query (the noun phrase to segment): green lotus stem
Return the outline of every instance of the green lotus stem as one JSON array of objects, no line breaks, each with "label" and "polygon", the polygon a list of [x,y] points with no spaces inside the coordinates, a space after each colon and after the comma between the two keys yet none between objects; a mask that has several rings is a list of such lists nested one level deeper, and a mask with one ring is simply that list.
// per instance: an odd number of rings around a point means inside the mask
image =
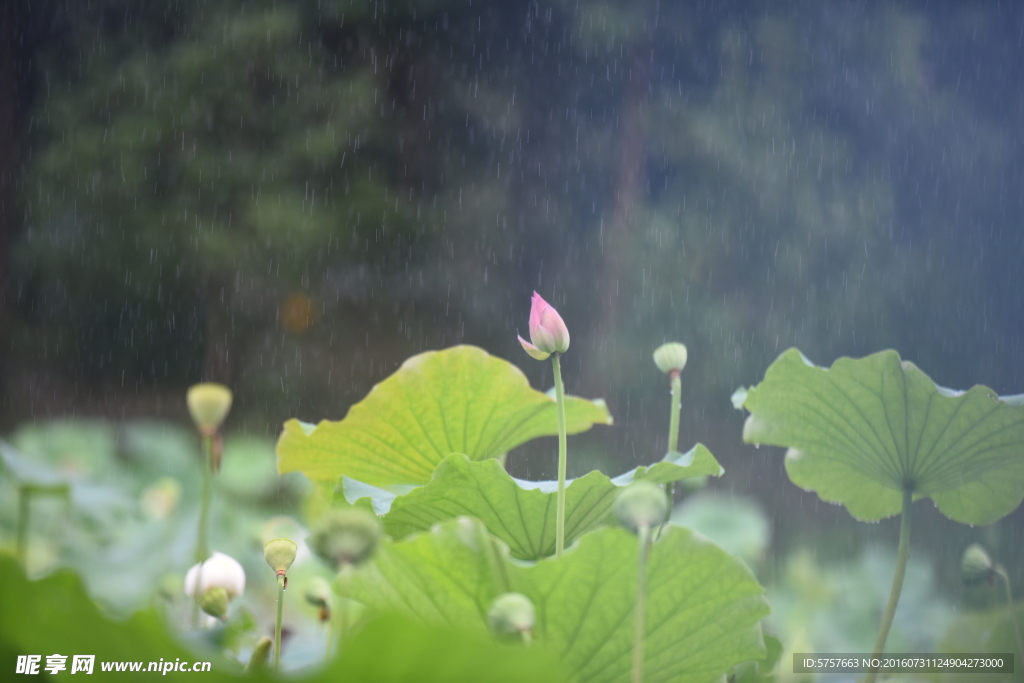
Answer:
[{"label": "green lotus stem", "polygon": [[670,422],[668,436],[668,448],[669,452],[676,452],[678,449],[679,415],[681,406],[681,400],[680,396],[681,388],[681,373],[674,369],[671,373],[671,397]]},{"label": "green lotus stem", "polygon": [[281,646],[282,618],[286,577],[282,574],[277,575],[278,590],[275,629],[274,652],[274,670],[276,674],[279,670],[279,666]]},{"label": "green lotus stem", "polygon": [[[913,492],[907,488],[903,493],[903,498],[901,514],[901,522],[896,569],[889,598],[873,651],[873,658],[879,658],[883,651],[893,621],[905,574],[909,553],[909,544],[911,521],[911,507],[913,499]],[[874,683],[878,673],[877,669],[871,669],[865,683]]]},{"label": "green lotus stem", "polygon": [[556,515],[556,558],[561,557],[564,551],[565,537],[565,486],[567,461],[566,425],[563,384],[560,369],[559,352],[551,355],[553,367],[558,417],[559,435],[558,481]]},{"label": "green lotus stem", "polygon": [[1005,589],[1008,608],[1014,628],[1018,652],[1018,656],[1022,657],[1020,661],[1024,661],[1024,639],[1022,639],[1020,626],[1014,606],[1009,577],[1005,570],[1001,565],[997,565],[994,572],[1001,577],[1003,581]]},{"label": "green lotus stem", "polygon": [[634,641],[632,671],[632,683],[642,683],[643,675],[645,624],[646,565],[651,543],[651,530],[649,524],[643,523],[637,528],[639,541],[636,606],[634,616]]},{"label": "green lotus stem", "polygon": [[32,492],[32,488],[27,485],[22,485],[18,487],[19,497],[19,508],[17,521],[16,542],[16,554],[24,572],[28,574],[27,556],[28,534],[30,519],[30,503]]},{"label": "green lotus stem", "polygon": [[212,493],[212,457],[214,436],[204,434],[202,438],[202,445],[203,451],[201,500],[195,554],[195,562],[200,565],[197,575],[196,582],[197,587],[192,615],[192,626],[198,626],[199,608],[199,592],[198,587],[202,585],[202,578],[203,564],[209,556],[208,539],[208,522]]},{"label": "green lotus stem", "polygon": [[[668,438],[668,453],[678,452],[679,415],[681,406],[681,372],[673,369],[670,374],[671,386],[671,396],[670,419]],[[674,505],[675,487],[675,482],[669,482],[666,487],[666,491],[670,512]],[[664,527],[664,522],[659,529],[659,536]]]},{"label": "green lotus stem", "polygon": [[[348,612],[349,608],[348,601],[345,597],[338,595],[334,601],[335,607],[331,615],[331,625],[332,631],[329,645],[334,646],[336,654],[341,654],[349,626],[348,621],[349,616]],[[344,580],[347,585],[352,573],[352,565],[348,563],[342,563],[339,572],[340,578]]]}]

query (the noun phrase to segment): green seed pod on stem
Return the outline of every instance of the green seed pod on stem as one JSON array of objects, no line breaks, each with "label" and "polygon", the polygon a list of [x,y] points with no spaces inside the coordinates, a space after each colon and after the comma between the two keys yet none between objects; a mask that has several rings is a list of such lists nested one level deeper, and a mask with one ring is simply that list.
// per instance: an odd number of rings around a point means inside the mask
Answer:
[{"label": "green seed pod on stem", "polygon": [[233,395],[230,389],[220,384],[214,383],[201,383],[191,386],[187,393],[187,403],[190,414],[200,433],[210,435],[216,433],[228,414],[232,405]]},{"label": "green seed pod on stem", "polygon": [[264,556],[269,566],[279,574],[284,574],[294,561],[297,553],[297,547],[295,543],[288,539],[278,538],[267,542],[264,546]]},{"label": "green seed pod on stem", "polygon": [[617,519],[626,527],[635,532],[645,525],[648,529],[663,523],[668,513],[668,503],[662,489],[656,485],[645,481],[639,481],[625,488],[618,494],[614,507]]},{"label": "green seed pod on stem", "polygon": [[533,603],[525,596],[519,593],[511,592],[500,595],[492,604],[488,613],[488,623],[492,632],[500,638],[521,637],[528,642],[535,622],[535,611]]},{"label": "green seed pod on stem", "polygon": [[381,523],[375,515],[361,508],[335,509],[322,516],[314,526],[307,542],[313,552],[338,568],[347,565],[357,565],[368,559],[374,552],[382,534]]},{"label": "green seed pod on stem", "polygon": [[674,372],[678,373],[682,371],[686,364],[688,359],[688,354],[686,346],[680,343],[674,342],[664,344],[654,351],[653,358],[656,365],[663,373],[670,374]]}]

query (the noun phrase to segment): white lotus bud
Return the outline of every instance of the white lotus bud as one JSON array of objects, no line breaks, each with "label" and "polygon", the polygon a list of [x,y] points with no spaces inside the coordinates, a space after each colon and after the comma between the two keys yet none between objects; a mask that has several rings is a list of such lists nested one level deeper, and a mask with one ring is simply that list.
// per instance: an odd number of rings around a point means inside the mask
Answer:
[{"label": "white lotus bud", "polygon": [[229,600],[239,596],[244,592],[246,579],[243,568],[236,560],[225,554],[216,551],[202,565],[201,577],[199,563],[188,570],[185,580],[185,594],[193,598],[197,594],[196,583],[200,582],[198,593],[201,596],[206,594],[210,589],[220,587],[227,592]]}]

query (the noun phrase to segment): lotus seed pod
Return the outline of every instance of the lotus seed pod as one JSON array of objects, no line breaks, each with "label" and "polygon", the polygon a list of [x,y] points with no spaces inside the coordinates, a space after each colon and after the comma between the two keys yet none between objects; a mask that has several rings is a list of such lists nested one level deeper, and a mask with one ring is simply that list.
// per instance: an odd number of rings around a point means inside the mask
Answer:
[{"label": "lotus seed pod", "polygon": [[257,671],[266,669],[273,643],[271,637],[263,636],[257,643],[249,660],[245,667],[245,671]]},{"label": "lotus seed pod", "polygon": [[492,632],[497,636],[512,636],[531,631],[535,622],[535,611],[534,606],[530,599],[519,593],[511,592],[500,595],[492,604],[488,614],[488,623]]},{"label": "lotus seed pod", "polygon": [[653,357],[656,365],[663,373],[668,374],[674,372],[681,372],[687,363],[688,358],[688,354],[686,346],[680,343],[673,342],[664,344],[654,351]]},{"label": "lotus seed pod", "polygon": [[345,565],[357,565],[369,558],[375,550],[382,532],[380,521],[374,514],[360,508],[350,508],[332,510],[319,519],[306,542],[316,555],[339,567]]},{"label": "lotus seed pod", "polygon": [[214,435],[229,413],[233,398],[232,392],[225,386],[215,383],[202,383],[190,387],[187,393],[187,403],[190,414],[199,431],[205,435]]},{"label": "lotus seed pod", "polygon": [[264,556],[269,566],[279,574],[285,573],[295,560],[297,549],[297,545],[292,541],[288,539],[278,538],[270,541],[264,545]]},{"label": "lotus seed pod", "polygon": [[204,593],[199,602],[199,606],[205,613],[222,620],[226,618],[229,599],[227,591],[222,587],[215,587]]},{"label": "lotus seed pod", "polygon": [[[184,587],[186,595],[193,597],[197,595],[205,595],[210,589],[218,587],[224,588],[230,600],[242,594],[245,587],[245,572],[239,563],[229,556],[219,552],[215,552],[203,564],[200,579],[200,564],[194,565],[187,573]],[[197,587],[197,581],[202,583]]]},{"label": "lotus seed pod", "polygon": [[665,492],[657,485],[644,481],[639,481],[625,488],[617,496],[614,508],[618,520],[629,529],[636,531],[642,526],[652,527],[662,523],[668,514],[668,504]]},{"label": "lotus seed pod", "polygon": [[962,580],[966,583],[976,583],[989,579],[992,575],[994,571],[994,567],[990,557],[981,545],[977,544],[972,544],[965,551],[962,561]]}]

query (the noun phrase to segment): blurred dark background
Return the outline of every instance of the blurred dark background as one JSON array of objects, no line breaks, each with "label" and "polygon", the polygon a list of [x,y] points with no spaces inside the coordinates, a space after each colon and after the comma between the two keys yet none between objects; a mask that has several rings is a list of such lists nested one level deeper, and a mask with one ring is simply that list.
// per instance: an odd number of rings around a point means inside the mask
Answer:
[{"label": "blurred dark background", "polygon": [[[283,1],[8,0],[0,18],[0,432],[29,421],[75,416],[185,420],[184,391],[199,379],[228,383],[237,397],[229,428],[274,437],[285,419],[336,419],[410,355],[465,342],[518,364],[540,390],[551,386],[550,365],[530,360],[519,348],[534,288],[559,309],[573,336],[563,365],[568,392],[607,399],[617,424],[573,439],[570,475],[596,467],[613,474],[662,457],[668,418],[668,385],[651,361],[652,349],[668,339],[687,344],[680,443],[706,442],[728,471],[711,486],[754,494],[769,510],[781,550],[812,534],[842,550],[852,536],[896,538],[894,525],[863,526],[787,482],[777,450],[755,451],[739,439],[743,418],[729,403],[733,388],[759,381],[770,361],[793,345],[819,364],[893,347],[944,386],[986,384],[1002,394],[1024,391],[1022,260],[1024,253],[1024,5],[1004,2],[660,2],[656,0],[505,0],[501,2],[307,0]],[[922,505],[920,543],[939,548],[947,569],[971,535]],[[554,476],[554,443],[542,440],[510,455],[510,470],[523,477]],[[1021,537],[1020,510],[1003,523],[1003,538]]]}]

